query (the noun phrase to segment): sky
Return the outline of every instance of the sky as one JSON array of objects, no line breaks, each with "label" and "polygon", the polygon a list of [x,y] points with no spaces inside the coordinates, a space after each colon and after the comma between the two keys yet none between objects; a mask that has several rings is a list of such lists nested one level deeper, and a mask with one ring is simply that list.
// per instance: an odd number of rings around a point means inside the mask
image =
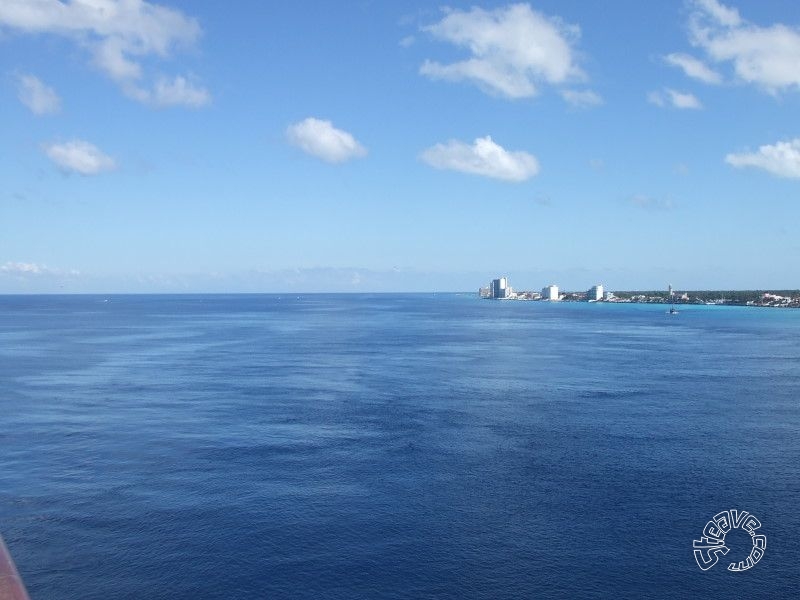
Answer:
[{"label": "sky", "polygon": [[636,0],[544,0],[528,3],[325,1],[264,2],[260,0],[0,0],[0,293],[345,292],[472,291],[505,274],[515,289],[536,290],[552,283],[577,292],[600,282],[608,289],[794,289],[800,287],[800,16],[795,0],[647,2]]}]

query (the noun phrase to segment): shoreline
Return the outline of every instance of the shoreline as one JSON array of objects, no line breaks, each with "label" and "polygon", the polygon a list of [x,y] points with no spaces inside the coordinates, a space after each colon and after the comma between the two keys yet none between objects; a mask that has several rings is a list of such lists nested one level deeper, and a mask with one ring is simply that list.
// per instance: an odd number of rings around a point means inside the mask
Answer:
[{"label": "shoreline", "polygon": [[588,300],[586,292],[564,292],[557,300],[544,298],[530,292],[518,292],[502,298],[494,298],[479,294],[480,299],[543,302],[630,304],[649,304],[683,306],[732,306],[774,308],[800,308],[800,291],[791,291],[789,296],[784,289],[781,293],[750,290],[741,291],[694,291],[668,297],[652,294],[652,292],[615,292],[606,298]]}]

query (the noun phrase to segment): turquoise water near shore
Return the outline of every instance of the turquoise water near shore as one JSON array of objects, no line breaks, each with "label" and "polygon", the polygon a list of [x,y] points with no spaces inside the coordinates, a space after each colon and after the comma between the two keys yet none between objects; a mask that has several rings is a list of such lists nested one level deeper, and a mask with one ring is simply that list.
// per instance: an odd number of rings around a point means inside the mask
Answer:
[{"label": "turquoise water near shore", "polygon": [[[671,317],[664,306],[483,301],[467,294],[167,296],[0,296],[0,527],[34,598],[274,598],[791,597],[799,586],[800,469],[800,311],[688,305]],[[715,568],[702,573],[692,557],[692,544],[712,515],[732,507],[758,516],[769,544],[763,561],[744,574],[725,571],[729,558],[744,559],[749,551],[742,539]]]}]

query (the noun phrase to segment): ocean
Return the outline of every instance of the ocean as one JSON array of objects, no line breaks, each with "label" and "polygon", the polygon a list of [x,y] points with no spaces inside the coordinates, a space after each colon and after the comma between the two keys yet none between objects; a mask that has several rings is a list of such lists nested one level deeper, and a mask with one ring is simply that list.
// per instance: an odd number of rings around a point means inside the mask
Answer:
[{"label": "ocean", "polygon": [[[34,600],[304,598],[585,598],[798,597],[800,575],[800,310],[688,306],[672,317],[663,305],[642,305],[483,301],[471,294],[92,296],[0,296],[0,529]],[[732,508],[758,518],[767,543],[762,560],[741,573],[726,568],[751,553],[752,539],[743,529],[732,529],[725,540],[731,552],[703,572],[692,553],[709,519]]]}]

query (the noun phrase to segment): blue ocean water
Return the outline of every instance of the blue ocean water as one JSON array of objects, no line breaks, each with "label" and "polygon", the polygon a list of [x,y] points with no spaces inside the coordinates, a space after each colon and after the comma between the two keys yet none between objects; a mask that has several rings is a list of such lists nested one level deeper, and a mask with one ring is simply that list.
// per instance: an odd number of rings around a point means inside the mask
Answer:
[{"label": "blue ocean water", "polygon": [[[471,295],[427,295],[57,296],[0,296],[0,528],[34,599],[199,598],[589,598],[797,597],[800,578],[800,310],[686,306],[677,317],[667,315],[664,306],[481,301]],[[761,520],[769,544],[762,562],[742,574],[726,571],[728,562],[747,558],[750,537],[730,534],[731,553],[706,572],[697,568],[691,546],[713,515],[730,508],[749,511]]]}]

